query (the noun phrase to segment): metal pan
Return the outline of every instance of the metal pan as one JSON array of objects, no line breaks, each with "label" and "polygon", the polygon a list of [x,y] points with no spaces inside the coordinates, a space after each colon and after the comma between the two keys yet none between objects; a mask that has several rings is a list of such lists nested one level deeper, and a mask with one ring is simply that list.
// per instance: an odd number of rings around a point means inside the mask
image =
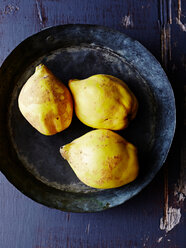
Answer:
[{"label": "metal pan", "polygon": [[[153,178],[160,169],[166,159],[173,137],[175,129],[175,101],[171,86],[162,68],[155,58],[138,42],[123,34],[105,27],[89,25],[66,25],[48,28],[28,38],[15,48],[4,62],[0,70],[0,161],[1,171],[13,185],[26,195],[34,200],[47,206],[65,211],[78,212],[96,212],[116,206],[123,203],[141,191]],[[137,146],[139,152],[140,174],[134,182],[119,188],[106,190],[97,190],[84,185],[77,178],[66,161],[62,159],[59,153],[59,147],[84,134],[91,129],[80,122],[74,115],[72,123],[69,128],[62,132],[53,136],[45,136],[36,131],[22,116],[18,108],[17,99],[21,88],[28,78],[34,73],[34,69],[40,63],[44,63],[60,79],[66,84],[70,78],[82,79],[95,74],[103,73],[113,75],[125,81],[137,97],[139,102],[139,110],[136,118],[131,123],[128,128],[118,133]]]}]

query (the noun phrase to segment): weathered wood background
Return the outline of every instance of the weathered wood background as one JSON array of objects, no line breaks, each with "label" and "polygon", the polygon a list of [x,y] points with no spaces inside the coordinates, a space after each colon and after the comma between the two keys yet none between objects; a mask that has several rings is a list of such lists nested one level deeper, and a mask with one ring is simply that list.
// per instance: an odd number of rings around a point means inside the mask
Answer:
[{"label": "weathered wood background", "polygon": [[108,26],[125,33],[138,40],[151,51],[154,56],[159,60],[167,73],[175,93],[177,108],[177,129],[173,144],[166,163],[150,185],[143,190],[139,195],[120,206],[104,212],[89,214],[66,213],[45,207],[32,201],[18,191],[0,173],[0,248],[87,248],[117,248],[121,247],[128,248],[163,248],[186,248],[186,233],[184,201],[186,194],[186,186],[184,170],[184,85],[186,78],[186,0],[42,0],[0,0],[0,65],[6,57],[22,40],[46,27],[59,24],[76,23],[98,24]]}]

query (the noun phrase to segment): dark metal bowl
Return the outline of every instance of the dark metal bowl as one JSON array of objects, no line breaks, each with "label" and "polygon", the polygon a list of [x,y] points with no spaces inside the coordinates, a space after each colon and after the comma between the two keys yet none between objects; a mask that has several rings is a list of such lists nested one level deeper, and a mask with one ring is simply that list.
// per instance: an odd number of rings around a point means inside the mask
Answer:
[{"label": "dark metal bowl", "polygon": [[[65,25],[46,29],[30,37],[17,46],[4,62],[0,70],[0,162],[1,170],[10,182],[23,193],[36,201],[48,206],[66,211],[79,212],[88,212],[99,211],[116,206],[123,203],[141,191],[154,177],[166,159],[173,138],[175,127],[175,103],[172,88],[162,68],[155,58],[138,42],[119,32],[103,27],[88,25]],[[101,73],[113,75],[125,81],[139,100],[139,110],[136,118],[131,123],[128,128],[118,133],[137,146],[139,152],[140,174],[134,182],[119,188],[106,190],[99,190],[88,187],[79,181],[66,161],[62,159],[59,153],[59,148],[92,129],[84,125],[74,116],[72,123],[69,128],[62,132],[50,137],[42,135],[33,128],[22,116],[18,108],[17,99],[21,88],[26,81],[34,72],[35,67],[41,62],[48,66],[54,74],[66,84],[69,79],[75,78],[82,79],[92,75]]]}]

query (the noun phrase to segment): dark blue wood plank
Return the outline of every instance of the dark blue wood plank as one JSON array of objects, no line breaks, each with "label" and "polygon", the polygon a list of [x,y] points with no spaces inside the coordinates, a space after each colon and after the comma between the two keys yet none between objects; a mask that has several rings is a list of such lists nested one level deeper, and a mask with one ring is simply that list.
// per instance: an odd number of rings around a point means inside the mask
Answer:
[{"label": "dark blue wood plank", "polygon": [[[54,1],[48,0],[44,1],[38,0],[32,1],[34,0],[19,1],[13,0],[10,5],[7,1],[2,1],[0,4],[0,13],[1,33],[3,37],[0,42],[1,48],[1,62],[16,45],[25,38],[34,33],[46,27],[54,25],[72,23],[82,23],[103,25],[111,27],[123,32],[140,41],[156,55],[157,57],[160,50],[158,22],[158,8],[157,1],[150,1],[147,5],[145,0],[141,1],[109,1],[89,0],[88,2],[85,0],[68,0]],[[4,40],[8,42],[3,43]]]},{"label": "dark blue wood plank", "polygon": [[[60,212],[35,203],[16,190],[4,177],[0,174],[0,247],[7,248],[56,248],[71,247],[75,248],[86,247],[100,248],[109,247],[139,248],[143,247],[150,248],[168,248],[185,247],[184,222],[185,217],[183,200],[184,194],[183,188],[184,184],[184,173],[180,174],[181,162],[180,152],[181,148],[180,140],[183,134],[182,129],[177,133],[165,169],[165,174],[162,169],[152,183],[137,196],[121,206],[104,212],[91,214],[76,214]],[[109,26],[127,34],[143,43],[164,65],[175,91],[178,107],[178,125],[181,126],[183,121],[183,100],[182,96],[185,73],[185,51],[186,47],[184,26],[186,5],[185,1],[177,0],[147,0],[109,0],[105,1],[95,0],[44,0],[14,0],[10,1],[2,0],[0,4],[0,65],[13,48],[30,35],[48,26],[70,23],[85,23]],[[179,210],[181,217],[179,224],[171,226],[169,217],[172,216],[174,221],[179,215]],[[168,233],[160,228],[160,220],[164,215],[164,228],[173,227]],[[171,215],[171,210],[175,210],[175,216]],[[181,178],[181,183],[177,181]]]},{"label": "dark blue wood plank", "polygon": [[[136,247],[143,247],[144,244],[156,245],[157,241],[162,234],[159,228],[159,219],[162,213],[160,212],[161,200],[157,194],[155,184],[153,189],[147,189],[142,193],[122,206],[101,213],[85,214],[81,214],[65,213],[42,206],[25,197],[13,187],[7,183],[5,179],[1,177],[0,205],[1,213],[1,223],[0,225],[2,233],[0,241],[1,247],[12,247],[12,244],[20,248],[25,247],[29,248],[34,247],[69,247],[84,247]],[[152,194],[155,201],[152,207]],[[162,182],[162,177],[160,176],[160,181]],[[153,227],[156,232],[152,232]],[[145,201],[143,194],[145,194]],[[160,186],[163,187],[161,182]]]}]

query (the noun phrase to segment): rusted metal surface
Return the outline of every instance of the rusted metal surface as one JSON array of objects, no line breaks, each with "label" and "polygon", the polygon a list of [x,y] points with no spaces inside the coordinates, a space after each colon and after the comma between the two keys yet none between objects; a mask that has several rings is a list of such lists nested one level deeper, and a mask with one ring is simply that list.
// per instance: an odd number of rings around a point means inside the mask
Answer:
[{"label": "rusted metal surface", "polygon": [[184,111],[183,104],[184,93],[183,88],[186,72],[186,44],[185,40],[186,6],[186,1],[180,0],[131,0],[111,0],[105,1],[87,0],[45,0],[11,0],[13,1],[4,0],[0,2],[0,65],[14,47],[27,37],[45,27],[59,24],[74,23],[84,23],[106,25],[125,33],[138,40],[149,49],[164,67],[172,84],[175,93],[177,106],[177,129],[174,141],[165,166],[165,170],[161,170],[151,184],[137,196],[119,207],[101,213],[91,214],[73,214],[65,213],[42,206],[34,202],[19,192],[6,180],[4,176],[0,174],[0,247],[7,248],[59,248],[68,247],[77,248],[81,247],[104,248],[109,247],[139,248],[143,247],[150,248],[182,248],[186,247],[185,232],[185,165],[183,137],[184,133],[183,118]]}]

